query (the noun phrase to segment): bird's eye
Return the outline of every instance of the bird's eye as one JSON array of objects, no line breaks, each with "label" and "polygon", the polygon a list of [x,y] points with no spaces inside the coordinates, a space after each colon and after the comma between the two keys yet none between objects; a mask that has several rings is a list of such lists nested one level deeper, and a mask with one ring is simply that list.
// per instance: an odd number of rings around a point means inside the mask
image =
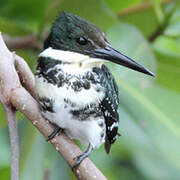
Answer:
[{"label": "bird's eye", "polygon": [[78,39],[76,40],[78,44],[82,45],[86,45],[88,42],[88,40],[87,39],[83,37],[78,37],[80,38],[76,38]]}]

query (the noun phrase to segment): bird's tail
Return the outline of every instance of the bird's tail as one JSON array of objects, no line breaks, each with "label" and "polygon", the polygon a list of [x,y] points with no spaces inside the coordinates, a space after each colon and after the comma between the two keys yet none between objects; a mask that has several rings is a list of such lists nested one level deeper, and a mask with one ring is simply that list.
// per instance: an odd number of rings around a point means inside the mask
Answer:
[{"label": "bird's tail", "polygon": [[[106,135],[106,138],[104,146],[106,153],[109,154],[110,152],[111,146],[114,142],[114,141],[111,143]],[[117,131],[117,136],[121,136],[122,135],[118,132]]]},{"label": "bird's tail", "polygon": [[109,154],[110,153],[111,145],[111,144],[107,137],[106,138],[104,146],[106,153]]}]

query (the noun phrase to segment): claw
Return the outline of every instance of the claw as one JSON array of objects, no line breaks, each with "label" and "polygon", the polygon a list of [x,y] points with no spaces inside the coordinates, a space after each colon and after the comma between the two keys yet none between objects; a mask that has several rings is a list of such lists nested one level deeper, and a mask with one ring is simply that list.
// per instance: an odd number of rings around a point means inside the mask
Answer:
[{"label": "claw", "polygon": [[51,134],[50,134],[46,140],[47,141],[49,141],[53,139],[56,135],[57,134],[60,132],[62,132],[63,129],[58,126],[57,125]]},{"label": "claw", "polygon": [[87,155],[83,153],[83,154],[80,155],[74,158],[75,162],[72,168],[73,171],[77,168],[86,157],[88,157],[88,155]]},{"label": "claw", "polygon": [[92,152],[93,148],[91,144],[89,144],[88,148],[85,152],[78,156],[74,158],[75,162],[73,166],[72,167],[72,171],[74,171],[81,163],[84,159],[88,157],[91,152]]}]

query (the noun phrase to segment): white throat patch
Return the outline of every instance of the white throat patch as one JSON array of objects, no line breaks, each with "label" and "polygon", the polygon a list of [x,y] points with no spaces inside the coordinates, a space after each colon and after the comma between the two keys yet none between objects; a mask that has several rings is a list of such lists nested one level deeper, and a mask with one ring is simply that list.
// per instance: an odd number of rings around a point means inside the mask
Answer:
[{"label": "white throat patch", "polygon": [[[88,55],[84,55],[79,53],[68,51],[54,49],[50,47],[46,49],[41,53],[40,53],[39,57],[42,57],[51,58],[53,62],[53,60],[58,60],[63,62],[66,63],[61,65],[64,72],[71,74],[79,74],[83,73],[89,69],[93,68],[94,67],[101,67],[104,62],[104,60],[102,59],[89,57]],[[69,64],[66,64],[67,63]]]},{"label": "white throat patch", "polygon": [[59,60],[63,62],[76,63],[78,63],[85,60],[89,59],[89,56],[88,55],[84,55],[79,53],[68,51],[54,49],[50,47],[46,49],[41,53],[40,54],[39,56],[42,57],[46,57],[51,58],[57,60]]},{"label": "white throat patch", "polygon": [[75,52],[68,51],[62,50],[52,49],[54,48],[50,47],[46,49],[41,53],[40,52],[39,57],[44,57],[51,58],[55,60],[58,60],[67,63],[77,64],[81,63],[82,67],[93,66],[93,65],[95,66],[99,65],[98,66],[103,64],[105,60],[97,58],[93,58],[87,55],[85,55]]}]

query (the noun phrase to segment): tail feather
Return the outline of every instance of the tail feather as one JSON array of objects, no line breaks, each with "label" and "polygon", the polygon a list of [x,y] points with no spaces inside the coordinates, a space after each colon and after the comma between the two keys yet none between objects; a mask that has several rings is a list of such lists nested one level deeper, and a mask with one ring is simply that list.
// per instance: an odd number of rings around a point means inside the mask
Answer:
[{"label": "tail feather", "polygon": [[111,144],[107,138],[106,139],[104,146],[106,153],[109,154],[110,153],[111,145]]},{"label": "tail feather", "polygon": [[[106,153],[109,154],[111,149],[111,145],[115,142],[114,141],[112,142],[111,143],[106,135],[106,138],[104,146]],[[121,136],[122,135],[118,132],[117,131],[117,136]]]}]

